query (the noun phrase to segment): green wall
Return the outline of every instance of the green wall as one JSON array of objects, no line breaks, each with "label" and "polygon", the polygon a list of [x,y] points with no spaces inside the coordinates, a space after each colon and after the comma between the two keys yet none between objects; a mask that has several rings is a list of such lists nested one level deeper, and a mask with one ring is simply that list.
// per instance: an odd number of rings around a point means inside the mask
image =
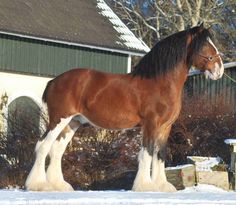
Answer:
[{"label": "green wall", "polygon": [[38,40],[22,38],[21,37],[11,36],[4,34],[0,34],[0,70],[12,72],[16,72],[32,74],[40,76],[55,76],[63,72],[72,68],[81,67],[91,68],[107,72],[120,73],[126,73],[127,69],[128,55],[111,52],[107,52],[99,50],[66,45]]}]

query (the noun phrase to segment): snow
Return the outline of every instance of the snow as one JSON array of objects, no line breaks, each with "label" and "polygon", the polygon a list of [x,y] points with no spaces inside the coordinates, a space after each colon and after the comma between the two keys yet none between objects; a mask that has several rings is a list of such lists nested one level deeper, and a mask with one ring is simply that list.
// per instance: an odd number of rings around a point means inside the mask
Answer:
[{"label": "snow", "polygon": [[225,143],[231,145],[236,145],[236,139],[228,139],[224,140]]},{"label": "snow", "polygon": [[212,171],[212,169],[210,168],[214,167],[214,166],[219,164],[222,160],[220,157],[208,157],[192,156],[187,156],[187,158],[193,161],[194,161],[196,167],[196,171]]},{"label": "snow", "polygon": [[120,45],[124,45],[129,48],[147,52],[151,51],[150,50],[150,48],[140,39],[136,38],[136,37],[130,30],[120,19],[105,2],[104,0],[97,0],[97,6],[100,10],[101,15],[102,15],[108,19],[112,24],[114,29],[120,34],[119,39],[120,39],[119,43],[118,40],[116,43]]},{"label": "snow", "polygon": [[185,204],[226,204],[236,204],[236,193],[232,191],[228,192],[210,185],[202,185],[204,184],[192,187],[173,193],[149,192],[116,191],[86,191],[64,192],[31,192],[20,190],[0,190],[0,205],[9,205],[13,204],[22,205],[62,205],[66,204],[69,205],[73,204],[82,205],[104,205],[108,204],[117,205],[147,205],[166,204],[170,205]]},{"label": "snow", "polygon": [[166,167],[165,170],[171,170],[182,169],[194,166],[193,164],[183,164],[185,165],[180,165],[173,167]]}]

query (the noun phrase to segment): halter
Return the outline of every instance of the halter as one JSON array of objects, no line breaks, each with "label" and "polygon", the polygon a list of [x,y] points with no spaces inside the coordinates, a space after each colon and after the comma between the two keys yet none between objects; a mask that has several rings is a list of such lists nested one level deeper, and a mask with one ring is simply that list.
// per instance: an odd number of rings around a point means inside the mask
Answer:
[{"label": "halter", "polygon": [[218,58],[220,58],[220,54],[217,54],[213,56],[206,56],[199,54],[198,53],[199,56],[211,62],[215,59]]}]

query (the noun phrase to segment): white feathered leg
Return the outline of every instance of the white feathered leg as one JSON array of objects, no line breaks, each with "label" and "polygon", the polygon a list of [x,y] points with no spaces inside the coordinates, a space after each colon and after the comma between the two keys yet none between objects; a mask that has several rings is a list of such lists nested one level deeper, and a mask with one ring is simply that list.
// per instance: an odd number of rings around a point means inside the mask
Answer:
[{"label": "white feathered leg", "polygon": [[158,180],[159,176],[158,177],[159,173],[159,163],[157,159],[157,154],[155,151],[152,158],[152,177],[151,177],[153,182],[156,182],[157,184]]},{"label": "white feathered leg", "polygon": [[152,179],[153,183],[155,183],[158,188],[159,191],[164,192],[172,192],[176,191],[176,188],[170,183],[167,180],[165,172],[165,164],[163,160],[159,159],[158,158],[158,157],[156,152],[153,156],[152,165]]},{"label": "white feathered leg", "polygon": [[73,121],[71,121],[69,125],[64,129],[60,136],[60,139],[57,139],[53,144],[49,153],[50,159],[50,163],[47,170],[46,175],[47,175],[47,179],[50,183],[53,186],[54,190],[61,191],[73,191],[72,187],[69,183],[65,181],[63,176],[61,163],[63,155],[69,142],[70,142],[75,132],[78,128],[79,126],[80,125]]},{"label": "white feathered leg", "polygon": [[60,123],[52,130],[50,130],[44,140],[37,143],[35,151],[36,153],[36,157],[35,162],[26,180],[25,187],[26,185],[27,190],[40,191],[50,191],[55,190],[47,180],[45,170],[45,160],[50,150],[53,143],[56,139],[60,133],[70,121],[71,121],[72,117],[69,117],[65,119],[61,119]]},{"label": "white feathered leg", "polygon": [[151,157],[147,150],[148,149],[142,148],[139,154],[139,165],[137,174],[135,179],[134,182],[132,190],[137,191],[153,191],[155,188],[153,182],[152,182],[150,173],[151,169],[152,155]]}]

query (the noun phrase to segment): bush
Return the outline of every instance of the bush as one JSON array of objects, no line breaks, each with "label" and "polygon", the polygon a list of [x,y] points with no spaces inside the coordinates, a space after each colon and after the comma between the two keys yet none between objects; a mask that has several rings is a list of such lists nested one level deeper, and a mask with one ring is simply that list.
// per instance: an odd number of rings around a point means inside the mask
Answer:
[{"label": "bush", "polygon": [[[2,112],[3,120],[4,118],[7,122],[8,127],[6,131],[0,131],[0,160],[4,162],[3,165],[1,162],[0,173],[0,187],[5,188],[9,186],[16,186],[23,187],[27,176],[33,164],[35,158],[34,149],[36,143],[44,129],[47,119],[46,115],[42,112],[39,113],[38,109],[35,109],[28,107],[28,115],[26,115],[26,111],[20,106],[16,106],[15,109],[6,116]],[[41,119],[41,124],[35,124],[38,120],[39,116]]]},{"label": "bush", "polygon": [[[109,181],[131,171],[135,171],[137,168],[137,154],[139,150],[141,139],[140,130],[119,131],[110,131],[89,126],[78,130],[73,139],[72,146],[69,146],[66,153],[63,158],[63,170],[65,170],[65,178],[77,189],[107,189],[105,187],[109,186],[109,190],[115,187],[122,187],[118,184],[109,184]],[[104,184],[104,186],[102,188],[101,184]],[[104,181],[108,181],[105,184]]]},{"label": "bush", "polygon": [[220,156],[228,165],[230,161],[230,150],[228,146],[224,142],[225,139],[230,138],[236,138],[236,111],[234,108],[232,111],[232,106],[224,104],[222,104],[221,97],[219,96],[216,101],[214,105],[208,102],[204,96],[202,98],[196,97],[188,98],[183,101],[183,108],[179,118],[173,127],[169,140],[168,158],[171,162],[170,165],[176,165],[185,163],[187,159],[186,158],[187,155],[200,156]]}]

